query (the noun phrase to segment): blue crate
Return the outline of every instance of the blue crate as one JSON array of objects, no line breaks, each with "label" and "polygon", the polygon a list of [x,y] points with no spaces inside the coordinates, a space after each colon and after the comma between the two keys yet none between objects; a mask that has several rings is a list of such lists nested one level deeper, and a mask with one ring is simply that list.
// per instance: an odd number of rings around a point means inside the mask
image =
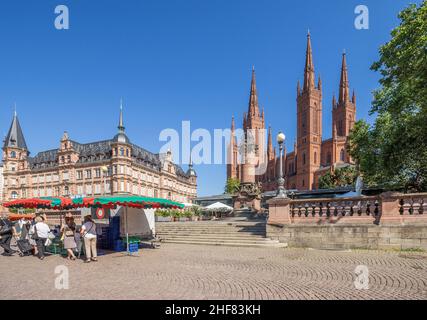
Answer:
[{"label": "blue crate", "polygon": [[129,246],[129,252],[138,252],[138,243],[130,243]]}]

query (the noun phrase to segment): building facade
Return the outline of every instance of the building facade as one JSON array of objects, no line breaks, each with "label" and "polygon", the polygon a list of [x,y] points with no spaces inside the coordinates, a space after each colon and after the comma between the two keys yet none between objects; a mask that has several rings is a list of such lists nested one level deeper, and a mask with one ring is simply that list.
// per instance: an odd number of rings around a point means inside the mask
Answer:
[{"label": "building facade", "polygon": [[69,197],[76,196],[95,196],[124,194],[164,198],[180,202],[191,202],[197,195],[197,176],[190,161],[187,172],[172,162],[172,155],[170,151],[165,154],[154,154],[132,143],[126,134],[123,122],[123,112],[121,107],[119,121],[118,132],[112,139],[82,144],[72,140],[66,131],[60,140],[59,148],[41,152],[31,158],[16,112],[15,113],[8,134],[5,139],[3,147],[3,171],[4,181],[3,200],[8,201],[20,198],[59,196]]},{"label": "building facade", "polygon": [[3,188],[4,184],[3,171],[3,166],[4,165],[0,164],[0,212],[4,211],[3,210],[3,208],[1,204],[2,204],[3,200]]},{"label": "building facade", "polygon": [[[294,145],[294,150],[283,154],[283,173],[286,178],[286,189],[309,190],[317,189],[319,184],[319,178],[326,173],[338,167],[353,165],[352,161],[346,149],[349,134],[356,120],[356,97],[354,92],[350,95],[346,57],[345,52],[342,57],[338,101],[334,94],[332,105],[332,139],[322,140],[322,114],[323,110],[322,85],[320,76],[316,82],[310,34],[307,34],[307,43],[303,85],[298,80],[296,94],[297,133]],[[230,141],[227,174],[227,178],[236,178],[243,182],[248,180],[247,174],[254,174],[250,179],[261,184],[263,191],[276,190],[279,171],[279,159],[273,146],[272,129],[268,128],[267,148],[262,144],[266,131],[264,110],[260,115],[256,87],[255,73],[253,69],[249,107],[249,111],[243,116],[243,130],[255,132],[254,147],[256,157],[252,163],[241,157],[241,149],[237,144],[235,125],[233,117],[231,129],[232,135]]]}]

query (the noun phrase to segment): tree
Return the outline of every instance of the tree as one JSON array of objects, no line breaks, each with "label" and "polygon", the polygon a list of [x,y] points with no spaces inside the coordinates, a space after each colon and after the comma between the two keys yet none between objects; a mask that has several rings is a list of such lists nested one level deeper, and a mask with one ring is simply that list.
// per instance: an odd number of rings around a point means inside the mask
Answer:
[{"label": "tree", "polygon": [[346,166],[348,167],[338,168],[333,171],[335,172],[328,172],[323,176],[319,178],[319,189],[332,189],[340,187],[352,186],[357,178],[357,174],[355,168],[352,166]]},{"label": "tree", "polygon": [[240,188],[240,180],[235,178],[229,178],[226,183],[225,189],[225,193],[232,194],[234,194],[238,192]]},{"label": "tree", "polygon": [[377,114],[377,118],[371,127],[364,121],[358,121],[349,137],[349,151],[354,160],[358,163],[365,182],[369,185],[382,185],[391,189],[398,187],[420,191],[427,190],[427,40],[427,1],[425,0],[419,6],[411,5],[398,14],[401,21],[400,25],[391,32],[392,39],[380,48],[380,59],[372,65],[371,69],[380,73],[382,77],[379,82],[381,87],[374,91],[374,99],[370,114]]}]

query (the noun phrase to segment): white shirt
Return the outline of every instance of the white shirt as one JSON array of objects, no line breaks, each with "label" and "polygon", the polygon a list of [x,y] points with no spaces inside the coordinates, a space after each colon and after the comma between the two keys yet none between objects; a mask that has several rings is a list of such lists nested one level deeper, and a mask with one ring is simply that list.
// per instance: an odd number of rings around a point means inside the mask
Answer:
[{"label": "white shirt", "polygon": [[35,227],[37,231],[37,234],[39,238],[48,238],[48,233],[50,232],[50,228],[49,227],[46,223],[42,222],[37,222],[39,223],[36,223]]},{"label": "white shirt", "polygon": [[91,238],[96,237],[97,234],[96,229],[96,224],[92,222],[89,221],[89,222],[84,223],[82,227],[84,237]]}]

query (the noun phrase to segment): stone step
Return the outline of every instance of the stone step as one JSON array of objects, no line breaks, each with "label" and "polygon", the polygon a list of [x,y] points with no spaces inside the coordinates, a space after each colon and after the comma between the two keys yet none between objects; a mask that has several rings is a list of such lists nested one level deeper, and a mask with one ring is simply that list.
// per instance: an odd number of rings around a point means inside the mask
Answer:
[{"label": "stone step", "polygon": [[156,227],[157,230],[185,230],[206,231],[218,231],[233,232],[237,232],[241,231],[246,232],[252,232],[265,231],[266,229],[267,228],[243,227],[239,227],[223,228],[225,227],[219,228],[205,228],[197,227],[199,228],[192,227],[194,228],[188,227]]},{"label": "stone step", "polygon": [[167,243],[182,244],[203,245],[222,246],[243,247],[248,247],[269,248],[273,247],[278,248],[282,248],[287,247],[287,244],[281,243],[280,242],[274,243],[251,243],[233,242],[225,243],[221,242],[207,241],[200,241],[194,242],[186,240],[164,240],[161,242]]},{"label": "stone step", "polygon": [[260,232],[256,233],[248,232],[206,232],[184,231],[177,231],[173,230],[169,231],[158,231],[157,229],[156,234],[161,235],[161,234],[166,235],[176,235],[180,234],[185,235],[203,235],[222,236],[226,236],[247,237],[265,237],[266,233],[264,232]]},{"label": "stone step", "polygon": [[170,239],[178,240],[199,241],[207,241],[226,242],[259,243],[268,243],[272,241],[278,242],[277,241],[269,239],[270,238],[251,238],[253,239],[248,238],[244,238],[222,237],[210,237],[206,236],[206,237],[193,236],[189,235],[190,236],[183,236],[178,235],[174,236],[170,236],[166,237],[158,236],[162,239],[172,240]]},{"label": "stone step", "polygon": [[269,240],[269,239],[262,235],[245,235],[223,234],[198,234],[190,233],[186,234],[182,233],[157,233],[158,237],[165,238],[188,237],[206,239],[224,239],[245,240],[259,240],[263,241],[265,240]]}]

